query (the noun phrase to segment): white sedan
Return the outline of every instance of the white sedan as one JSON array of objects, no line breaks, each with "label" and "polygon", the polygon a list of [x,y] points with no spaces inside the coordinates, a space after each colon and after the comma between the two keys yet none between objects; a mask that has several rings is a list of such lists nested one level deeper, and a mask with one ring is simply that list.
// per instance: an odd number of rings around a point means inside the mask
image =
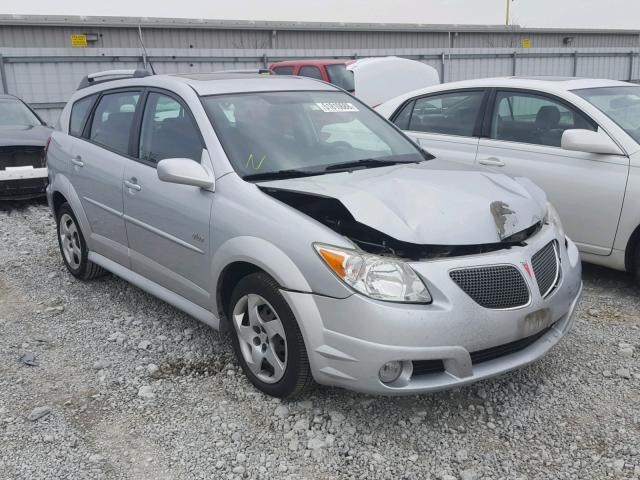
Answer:
[{"label": "white sedan", "polygon": [[544,189],[559,212],[567,233],[577,244],[585,261],[640,274],[640,86],[618,81],[589,79],[544,77],[530,78],[509,78],[483,79],[438,85],[411,92],[380,105],[376,110],[403,130],[426,150],[439,157],[471,165],[479,165],[517,177],[528,177]]}]

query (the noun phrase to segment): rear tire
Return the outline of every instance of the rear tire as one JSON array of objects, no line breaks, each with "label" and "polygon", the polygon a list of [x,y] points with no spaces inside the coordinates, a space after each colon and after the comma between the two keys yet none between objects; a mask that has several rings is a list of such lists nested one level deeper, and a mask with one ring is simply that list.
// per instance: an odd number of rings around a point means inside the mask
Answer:
[{"label": "rear tire", "polygon": [[88,260],[88,251],[87,246],[78,222],[69,204],[65,202],[58,208],[56,216],[58,242],[61,254],[66,267],[73,276],[82,280],[90,280],[106,274],[106,270],[94,263]]},{"label": "rear tire", "polygon": [[244,372],[254,386],[270,396],[290,399],[299,396],[314,383],[303,338],[294,314],[279,290],[278,284],[268,275],[260,272],[246,276],[235,287],[231,296],[228,315],[234,351]]},{"label": "rear tire", "polygon": [[634,274],[636,282],[637,285],[640,286],[640,241],[638,241],[635,247],[633,265],[632,267],[633,269],[632,273]]}]

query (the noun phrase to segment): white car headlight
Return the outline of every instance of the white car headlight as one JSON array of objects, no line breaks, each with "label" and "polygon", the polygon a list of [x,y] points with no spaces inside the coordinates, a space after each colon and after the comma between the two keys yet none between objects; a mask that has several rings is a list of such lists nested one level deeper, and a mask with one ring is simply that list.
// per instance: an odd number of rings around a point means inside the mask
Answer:
[{"label": "white car headlight", "polygon": [[327,245],[315,244],[314,248],[330,269],[343,281],[353,289],[371,298],[388,301],[416,303],[430,303],[432,299],[425,285],[413,269],[407,264],[401,260]]},{"label": "white car headlight", "polygon": [[558,213],[554,206],[549,202],[547,204],[547,212],[545,216],[544,223],[546,224],[555,225],[558,230],[560,236],[564,239],[566,235],[565,236],[565,231],[562,222]]}]

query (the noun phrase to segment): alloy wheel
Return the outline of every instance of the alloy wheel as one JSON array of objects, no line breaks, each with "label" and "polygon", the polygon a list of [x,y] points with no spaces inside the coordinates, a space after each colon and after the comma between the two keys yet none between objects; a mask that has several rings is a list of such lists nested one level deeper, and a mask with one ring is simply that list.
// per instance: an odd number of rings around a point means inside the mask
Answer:
[{"label": "alloy wheel", "polygon": [[75,270],[79,268],[82,256],[81,244],[77,226],[73,218],[69,214],[65,213],[60,217],[60,227],[59,231],[62,251],[69,266]]},{"label": "alloy wheel", "polygon": [[286,337],[283,324],[274,308],[261,296],[256,294],[249,294],[240,298],[233,310],[233,320],[238,337],[241,352],[248,367],[257,378],[266,383],[276,383],[283,377],[287,364],[287,354]]}]

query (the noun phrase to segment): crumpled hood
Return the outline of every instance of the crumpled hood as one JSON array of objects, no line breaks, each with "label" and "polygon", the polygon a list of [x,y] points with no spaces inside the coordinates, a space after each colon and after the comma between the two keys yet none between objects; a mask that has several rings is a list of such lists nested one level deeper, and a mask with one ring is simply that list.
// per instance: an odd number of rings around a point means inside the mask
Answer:
[{"label": "crumpled hood", "polygon": [[4,127],[0,128],[0,146],[44,146],[52,132],[52,128],[45,126],[17,126],[13,127]]},{"label": "crumpled hood", "polygon": [[443,160],[436,159],[418,164],[408,164],[307,177],[261,182],[259,186],[301,192],[338,199],[358,222],[369,226],[398,240],[418,244],[445,245],[464,245],[496,243],[541,221],[546,213],[546,197],[543,191],[526,178],[514,178]]}]

